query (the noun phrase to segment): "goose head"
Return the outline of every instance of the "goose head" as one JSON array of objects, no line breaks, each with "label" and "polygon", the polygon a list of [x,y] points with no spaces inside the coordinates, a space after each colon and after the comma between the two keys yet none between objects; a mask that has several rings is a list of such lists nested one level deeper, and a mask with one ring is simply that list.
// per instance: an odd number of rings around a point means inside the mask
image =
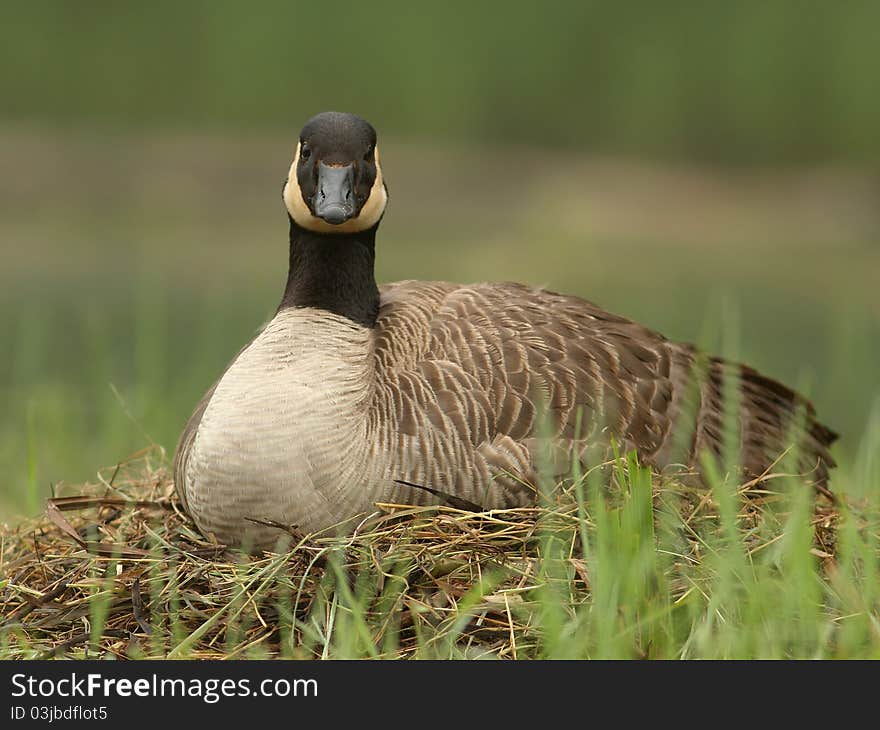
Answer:
[{"label": "goose head", "polygon": [[323,112],[310,119],[302,129],[288,177],[283,190],[283,198],[290,217],[301,228],[325,234],[349,234],[369,230],[379,223],[387,202],[387,191],[383,180],[374,128],[366,121],[352,114],[335,112]]}]

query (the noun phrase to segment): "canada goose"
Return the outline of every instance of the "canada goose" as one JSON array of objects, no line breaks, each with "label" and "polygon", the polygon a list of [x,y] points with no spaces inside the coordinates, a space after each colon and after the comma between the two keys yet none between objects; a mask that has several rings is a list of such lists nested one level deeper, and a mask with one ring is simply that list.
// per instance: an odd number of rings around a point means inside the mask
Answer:
[{"label": "canada goose", "polygon": [[812,405],[795,392],[745,366],[699,356],[694,347],[668,341],[659,334],[579,298],[512,283],[455,284],[443,282],[403,281],[378,287],[374,277],[375,237],[388,200],[373,126],[354,115],[326,111],[310,119],[303,127],[283,193],[290,224],[289,274],[281,302],[273,319],[237,356],[199,404],[183,432],[174,461],[175,484],[184,506],[202,531],[229,545],[272,546],[281,533],[274,524],[293,525],[308,533],[348,523],[349,529],[379,501],[426,504],[442,495],[493,509],[533,503],[540,413],[549,414],[560,476],[569,473],[573,453],[585,459],[591,444],[608,444],[613,433],[623,450],[635,449],[643,462],[659,470],[676,463],[696,465],[701,452],[722,453],[724,376],[739,382],[738,424],[741,462],[745,474],[759,478],[789,444],[788,432],[796,425],[804,470],[815,483],[823,486],[834,463],[827,449],[837,435],[815,421]]}]

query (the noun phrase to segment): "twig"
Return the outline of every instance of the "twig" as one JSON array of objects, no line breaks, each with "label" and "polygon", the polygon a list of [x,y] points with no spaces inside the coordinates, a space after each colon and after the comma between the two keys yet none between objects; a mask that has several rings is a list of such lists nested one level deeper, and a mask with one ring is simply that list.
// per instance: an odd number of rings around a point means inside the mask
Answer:
[{"label": "twig", "polygon": [[152,629],[145,616],[145,607],[140,590],[140,575],[138,575],[133,582],[131,590],[132,604],[132,609],[134,617],[138,625],[144,633],[148,635],[152,634]]},{"label": "twig", "polygon": [[486,511],[483,507],[466,499],[452,495],[444,491],[402,480],[394,479],[395,483],[425,491],[444,500],[447,505],[464,511],[477,512],[477,513]]},{"label": "twig", "polygon": [[[42,660],[54,658],[74,647],[90,640],[91,636],[91,632],[83,632],[68,639],[44,653],[38,658]],[[120,630],[111,630],[103,631],[102,637],[115,638],[127,638],[128,632]]]}]

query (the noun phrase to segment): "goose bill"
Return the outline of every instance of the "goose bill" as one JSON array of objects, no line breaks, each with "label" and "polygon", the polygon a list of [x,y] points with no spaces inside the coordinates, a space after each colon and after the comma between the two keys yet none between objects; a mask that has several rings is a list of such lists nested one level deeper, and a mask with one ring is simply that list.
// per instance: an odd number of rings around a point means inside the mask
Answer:
[{"label": "goose bill", "polygon": [[318,169],[317,191],[313,199],[313,207],[316,216],[333,225],[338,225],[352,218],[355,212],[353,187],[354,183],[354,166],[350,164],[343,166],[329,166],[320,161]]}]

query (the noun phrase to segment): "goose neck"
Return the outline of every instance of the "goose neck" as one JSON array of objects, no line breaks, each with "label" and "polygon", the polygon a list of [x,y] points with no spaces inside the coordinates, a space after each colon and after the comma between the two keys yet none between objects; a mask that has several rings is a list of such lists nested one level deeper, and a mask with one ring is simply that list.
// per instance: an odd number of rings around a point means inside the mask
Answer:
[{"label": "goose neck", "polygon": [[359,325],[370,328],[375,325],[379,307],[379,293],[374,274],[376,226],[366,231],[348,234],[326,234],[306,230],[290,220],[290,259],[288,279],[279,311],[289,307],[312,307],[342,316]]}]

